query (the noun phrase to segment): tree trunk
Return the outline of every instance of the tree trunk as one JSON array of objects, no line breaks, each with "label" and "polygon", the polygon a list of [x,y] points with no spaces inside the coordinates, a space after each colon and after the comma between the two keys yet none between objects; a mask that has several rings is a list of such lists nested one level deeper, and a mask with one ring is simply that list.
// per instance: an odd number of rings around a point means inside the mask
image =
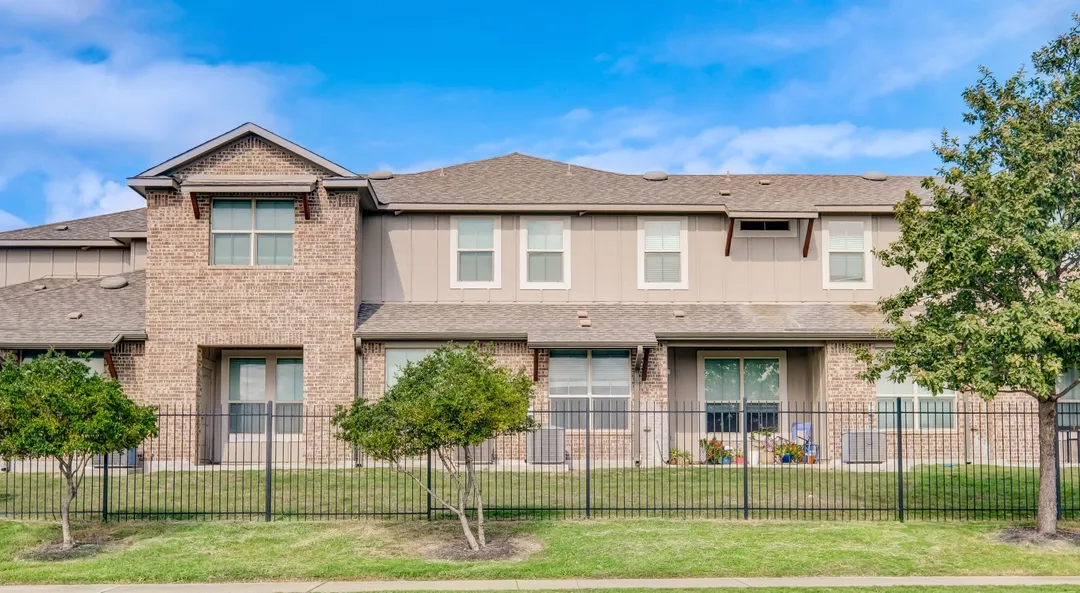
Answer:
[{"label": "tree trunk", "polygon": [[61,506],[62,547],[66,550],[71,550],[74,546],[74,542],[71,531],[70,520],[70,507],[77,494],[78,489],[74,482],[74,477],[65,471],[64,477],[68,488],[68,495],[61,500]]},{"label": "tree trunk", "polygon": [[1057,410],[1057,402],[1040,400],[1038,409],[1039,433],[1039,491],[1038,498],[1037,531],[1040,536],[1051,536],[1056,534],[1057,520],[1057,459],[1055,449],[1057,434],[1056,418]]},{"label": "tree trunk", "polygon": [[474,493],[477,510],[477,534],[480,547],[486,547],[483,504],[481,487],[476,479],[473,464],[471,458],[467,458],[467,470]]},{"label": "tree trunk", "polygon": [[463,486],[458,480],[459,496],[459,510],[458,515],[469,546],[471,550],[476,551],[481,548],[473,534],[466,513],[468,499],[471,489],[471,465],[469,462],[468,452],[466,449],[466,468],[467,470],[465,483]]}]

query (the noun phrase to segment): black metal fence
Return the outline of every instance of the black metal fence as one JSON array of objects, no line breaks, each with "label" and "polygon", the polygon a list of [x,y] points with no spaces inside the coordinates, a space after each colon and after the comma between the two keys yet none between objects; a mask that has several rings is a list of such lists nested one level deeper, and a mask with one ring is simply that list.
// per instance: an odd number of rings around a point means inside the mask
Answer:
[{"label": "black metal fence", "polygon": [[[802,408],[766,402],[708,404],[702,409],[633,410],[623,403],[594,400],[532,413],[540,428],[530,434],[501,437],[471,448],[488,519],[667,515],[764,519],[947,520],[1034,518],[1038,497],[1038,424],[1035,404],[883,399],[874,404]],[[405,461],[399,468],[369,458],[335,437],[331,407],[290,404],[241,404],[217,413],[176,409],[159,411],[160,435],[136,449],[93,459],[73,506],[73,515],[89,519],[230,519],[271,520],[415,517],[433,519],[447,513],[423,486],[442,496],[450,493],[453,480],[435,455]],[[65,486],[53,460],[4,460],[0,462],[0,516],[38,519],[57,518]],[[1080,413],[1079,404],[1060,404],[1056,442],[1059,514],[1063,519],[1080,519]],[[463,460],[463,451],[450,451],[449,460]]]}]

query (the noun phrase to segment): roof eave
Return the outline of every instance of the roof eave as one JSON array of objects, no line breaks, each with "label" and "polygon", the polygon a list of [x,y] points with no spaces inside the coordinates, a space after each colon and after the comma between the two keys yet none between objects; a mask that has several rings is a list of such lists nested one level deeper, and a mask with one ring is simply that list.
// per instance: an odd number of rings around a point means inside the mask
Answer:
[{"label": "roof eave", "polygon": [[70,248],[93,247],[119,247],[124,244],[118,240],[0,240],[0,247],[65,247]]},{"label": "roof eave", "polygon": [[439,204],[431,203],[394,203],[380,203],[379,209],[392,212],[549,212],[586,214],[596,212],[639,213],[704,213],[727,214],[727,207],[722,204],[712,205],[642,204],[638,205],[624,204],[583,204],[579,203],[561,204],[478,204],[456,203]]}]

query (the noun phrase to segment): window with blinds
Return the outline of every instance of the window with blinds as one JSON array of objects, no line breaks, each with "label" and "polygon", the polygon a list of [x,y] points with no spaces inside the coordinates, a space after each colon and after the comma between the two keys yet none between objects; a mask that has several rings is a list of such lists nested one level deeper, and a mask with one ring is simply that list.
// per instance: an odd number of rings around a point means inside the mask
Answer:
[{"label": "window with blinds", "polygon": [[293,264],[294,204],[292,200],[217,199],[213,201],[211,211],[211,256],[213,265],[257,266],[283,266]]},{"label": "window with blinds", "polygon": [[522,249],[522,288],[530,289],[569,289],[569,220],[565,218],[523,218]]},{"label": "window with blinds", "polygon": [[869,288],[869,279],[870,247],[866,231],[867,223],[863,221],[829,221],[827,227],[828,234],[827,245],[827,287],[836,288]]},{"label": "window with blinds", "polygon": [[452,279],[454,288],[498,288],[499,240],[498,217],[455,217],[452,221],[452,266],[453,270]]},{"label": "window with blinds", "polygon": [[[781,358],[720,357],[706,357],[702,360],[707,432],[732,433],[741,431],[744,413],[748,421],[747,430],[752,431],[764,428],[777,429],[781,396]],[[743,406],[744,412],[740,414],[740,406]]]},{"label": "window with blinds", "polygon": [[228,358],[228,405],[230,434],[261,434],[265,431],[264,422],[267,404],[273,405],[275,417],[275,433],[279,435],[301,434],[303,421],[303,358],[271,357],[266,358],[246,358],[236,357]]},{"label": "window with blinds", "polygon": [[549,389],[551,425],[569,429],[586,429],[591,419],[593,429],[628,429],[629,406],[631,375],[629,350],[552,350],[549,359]]},{"label": "window with blinds", "polygon": [[641,272],[639,288],[657,289],[686,287],[686,268],[685,219],[648,219],[643,221],[640,228],[641,246]]},{"label": "window with blinds", "polygon": [[878,420],[878,427],[886,429],[895,429],[897,424],[896,403],[900,397],[900,421],[903,429],[955,429],[956,400],[954,391],[948,390],[936,396],[929,390],[915,383],[910,377],[902,382],[895,382],[887,371],[881,376],[876,384]]}]

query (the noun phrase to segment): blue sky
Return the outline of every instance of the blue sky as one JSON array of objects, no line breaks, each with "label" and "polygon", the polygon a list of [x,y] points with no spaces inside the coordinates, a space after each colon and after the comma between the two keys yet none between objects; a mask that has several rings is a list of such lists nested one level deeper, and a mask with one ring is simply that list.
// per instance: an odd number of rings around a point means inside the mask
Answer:
[{"label": "blue sky", "polygon": [[929,148],[944,126],[961,133],[961,89],[975,81],[980,63],[1006,75],[1026,63],[1032,51],[1070,26],[1069,13],[1080,10],[1080,0],[991,0],[826,2],[814,1],[424,2],[390,3],[248,0],[0,0],[0,230],[142,206],[142,199],[125,187],[123,179],[246,121],[254,121],[355,171],[415,171],[517,151],[616,171],[857,173],[871,168],[897,174],[928,174],[937,163]]}]

